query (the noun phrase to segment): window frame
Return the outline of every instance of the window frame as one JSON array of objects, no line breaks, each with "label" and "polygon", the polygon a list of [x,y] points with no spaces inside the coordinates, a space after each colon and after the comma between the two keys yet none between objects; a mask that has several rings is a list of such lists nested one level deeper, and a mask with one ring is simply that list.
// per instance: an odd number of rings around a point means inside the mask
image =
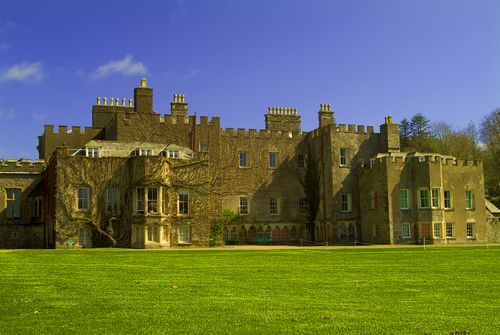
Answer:
[{"label": "window frame", "polygon": [[308,204],[307,199],[306,197],[303,197],[299,198],[299,215],[307,215],[308,213]]},{"label": "window frame", "polygon": [[465,190],[465,209],[468,210],[474,210],[474,194],[472,190]]},{"label": "window frame", "polygon": [[342,147],[344,148],[340,148],[339,153],[339,166],[343,167],[347,167],[350,165],[349,156],[349,148],[348,148]]},{"label": "window frame", "polygon": [[440,223],[434,223],[433,226],[433,238],[442,238],[442,224]]},{"label": "window frame", "polygon": [[[443,193],[443,205],[445,210],[449,210],[453,208],[453,206],[452,195],[451,190],[444,190]],[[448,199],[447,197],[448,194]]]},{"label": "window frame", "polygon": [[276,151],[269,151],[268,158],[268,165],[269,169],[276,169],[278,166],[279,159],[278,152]]},{"label": "window frame", "polygon": [[466,238],[469,239],[473,239],[475,238],[474,233],[474,223],[472,222],[467,222],[466,225]]},{"label": "window frame", "polygon": [[[76,200],[77,207],[76,207],[78,211],[89,211],[90,207],[90,188],[87,186],[81,186],[77,188]],[[83,193],[79,192],[82,191]]]},{"label": "window frame", "polygon": [[[418,195],[419,203],[418,201],[419,209],[429,209],[430,207],[429,189],[427,188],[419,188],[418,191]],[[427,197],[422,197],[422,192],[425,192],[426,196]],[[426,203],[423,203],[423,201],[426,201]]]},{"label": "window frame", "polygon": [[297,156],[297,166],[299,169],[303,169],[306,168],[306,155],[301,153],[300,152]]},{"label": "window frame", "polygon": [[[6,196],[6,218],[11,219],[17,219],[21,217],[21,198],[22,190],[19,188],[6,188],[5,192]],[[9,197],[9,192],[11,195],[11,197]]]},{"label": "window frame", "polygon": [[191,237],[191,227],[188,223],[187,225],[180,225],[177,227],[177,231],[178,237],[177,239],[179,244],[188,244],[192,242]]},{"label": "window frame", "polygon": [[[409,210],[410,208],[410,203],[409,198],[410,200],[410,194],[409,189],[400,189],[399,199],[400,203],[400,209],[403,210]],[[406,193],[406,200],[405,198],[406,203],[406,207],[403,207],[402,196],[403,193]]]},{"label": "window frame", "polygon": [[440,208],[440,188],[431,188],[431,206],[433,209],[437,209]]},{"label": "window frame", "polygon": [[241,215],[245,216],[249,214],[249,208],[248,197],[244,196],[240,196],[239,199],[239,206],[238,211],[240,216]]},{"label": "window frame", "polygon": [[93,147],[86,147],[85,150],[86,157],[94,158],[98,158],[101,157],[100,147],[95,147],[91,146]]},{"label": "window frame", "polygon": [[137,214],[145,214],[146,212],[146,206],[145,197],[146,187],[138,186],[140,187],[136,187],[135,194],[135,202],[134,207],[135,211],[133,211]]},{"label": "window frame", "polygon": [[269,200],[269,215],[275,216],[279,215],[279,202],[277,197],[270,197]]},{"label": "window frame", "polygon": [[[238,163],[240,168],[247,168],[249,167],[248,160],[248,152],[246,151],[239,151],[238,156]],[[242,164],[243,163],[245,164]]]},{"label": "window frame", "polygon": [[179,189],[177,192],[177,215],[189,215],[189,199],[190,201],[189,191],[185,189]]},{"label": "window frame", "polygon": [[[119,213],[119,208],[118,203],[119,205],[119,192],[117,187],[107,187],[106,190],[106,213],[110,215],[118,215]],[[114,193],[115,199],[110,199],[110,194],[111,196],[113,192]]]},{"label": "window frame", "polygon": [[345,213],[349,213],[352,212],[352,194],[350,193],[345,193],[341,194],[341,212]]},{"label": "window frame", "polygon": [[454,237],[454,227],[453,223],[446,223],[445,230],[445,237],[449,239],[453,239]]},{"label": "window frame", "polygon": [[401,229],[402,239],[411,239],[411,227],[410,223],[404,222],[406,223],[402,223]]}]

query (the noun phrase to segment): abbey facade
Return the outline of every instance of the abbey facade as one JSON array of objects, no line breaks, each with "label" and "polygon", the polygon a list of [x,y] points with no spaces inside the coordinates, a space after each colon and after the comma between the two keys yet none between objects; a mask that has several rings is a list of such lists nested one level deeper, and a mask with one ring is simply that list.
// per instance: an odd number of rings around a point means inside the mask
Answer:
[{"label": "abbey facade", "polygon": [[[256,243],[296,244],[303,239],[337,245],[358,243],[379,244],[431,243],[435,244],[488,242],[494,238],[486,222],[482,162],[465,161],[444,155],[400,152],[399,127],[388,116],[377,132],[371,127],[337,124],[330,104],[321,104],[318,113],[318,128],[309,132],[302,131],[300,116],[295,108],[270,107],[265,117],[265,130],[221,128],[219,117],[190,116],[185,96],[178,94],[173,95],[170,113],[162,115],[153,111],[153,90],[142,80],[132,99],[98,98],[92,109],[92,126],[85,128],[47,125],[39,139],[39,160],[34,162],[8,159],[0,163],[0,248],[52,248],[58,245],[90,247],[109,246],[140,248],[192,245],[208,246],[211,238],[239,244]],[[233,218],[221,227],[220,236],[213,232],[214,223],[229,212]],[[313,226],[309,222],[310,205],[318,207]]]}]

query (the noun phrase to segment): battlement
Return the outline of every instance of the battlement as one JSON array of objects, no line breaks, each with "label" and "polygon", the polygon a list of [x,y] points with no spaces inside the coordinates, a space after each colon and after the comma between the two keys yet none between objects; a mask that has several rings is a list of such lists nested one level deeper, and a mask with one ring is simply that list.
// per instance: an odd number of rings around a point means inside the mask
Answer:
[{"label": "battlement", "polygon": [[41,173],[45,169],[46,165],[44,160],[36,160],[32,161],[28,159],[8,159],[4,160],[0,160],[0,173]]},{"label": "battlement", "polygon": [[276,107],[268,107],[268,114],[273,115],[291,115],[298,116],[298,111],[296,108]]},{"label": "battlement", "polygon": [[334,128],[336,132],[341,133],[349,133],[366,134],[370,134],[374,133],[374,127],[372,126],[368,126],[360,125],[348,124],[346,127],[346,124],[332,124],[333,130]]},{"label": "battlement", "polygon": [[411,160],[415,160],[417,164],[427,164],[425,165],[440,164],[450,166],[459,166],[482,167],[482,160],[466,160],[458,159],[452,156],[448,156],[432,153],[421,153],[415,152],[413,153],[380,153],[375,156],[371,158],[372,166],[382,163],[387,163],[405,164],[411,161]]},{"label": "battlement", "polygon": [[296,139],[303,139],[303,133],[301,132],[288,131],[272,130],[261,129],[259,130],[255,129],[251,129],[237,128],[238,129],[230,128],[221,129],[221,135],[226,137],[249,138],[273,138]]},{"label": "battlement", "polygon": [[[133,103],[132,99],[128,98],[128,104],[126,98],[118,98],[110,97],[109,100],[109,106],[122,107],[133,107]],[[108,106],[108,98],[106,97],[103,98],[101,104],[101,97],[97,97],[96,101],[96,105],[99,106]],[[120,103],[121,100],[121,105]]]},{"label": "battlement", "polygon": [[91,127],[86,127],[82,130],[80,126],[71,126],[69,130],[67,125],[59,125],[58,128],[57,132],[54,131],[54,125],[44,125],[44,134],[47,135],[51,134],[58,135],[56,134],[62,135],[60,134],[73,135],[82,135],[87,134],[91,132],[99,131],[100,129],[95,128]]}]

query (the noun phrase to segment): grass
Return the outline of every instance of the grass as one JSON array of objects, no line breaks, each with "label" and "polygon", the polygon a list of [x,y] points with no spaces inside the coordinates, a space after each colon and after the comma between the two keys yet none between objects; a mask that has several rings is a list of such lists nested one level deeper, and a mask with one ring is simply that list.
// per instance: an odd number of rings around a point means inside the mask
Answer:
[{"label": "grass", "polygon": [[430,247],[424,252],[422,248],[348,249],[246,250],[184,250],[170,251],[101,249],[67,250],[30,250],[0,251],[0,334],[158,334],[162,333],[183,334],[276,333],[377,334],[500,334],[500,247],[477,247]]}]

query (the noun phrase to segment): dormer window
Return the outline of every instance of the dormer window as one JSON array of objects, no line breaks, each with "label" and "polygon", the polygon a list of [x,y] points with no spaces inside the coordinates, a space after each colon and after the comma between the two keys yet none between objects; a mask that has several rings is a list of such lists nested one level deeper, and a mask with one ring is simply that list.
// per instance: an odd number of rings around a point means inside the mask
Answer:
[{"label": "dormer window", "polygon": [[152,149],[142,148],[137,148],[139,149],[135,149],[133,153],[133,156],[152,156]]},{"label": "dormer window", "polygon": [[87,147],[86,150],[86,156],[88,157],[92,157],[96,158],[100,156],[100,152],[99,147]]},{"label": "dormer window", "polygon": [[165,150],[161,152],[161,155],[164,157],[176,159],[179,159],[181,157],[180,152],[179,150]]}]

